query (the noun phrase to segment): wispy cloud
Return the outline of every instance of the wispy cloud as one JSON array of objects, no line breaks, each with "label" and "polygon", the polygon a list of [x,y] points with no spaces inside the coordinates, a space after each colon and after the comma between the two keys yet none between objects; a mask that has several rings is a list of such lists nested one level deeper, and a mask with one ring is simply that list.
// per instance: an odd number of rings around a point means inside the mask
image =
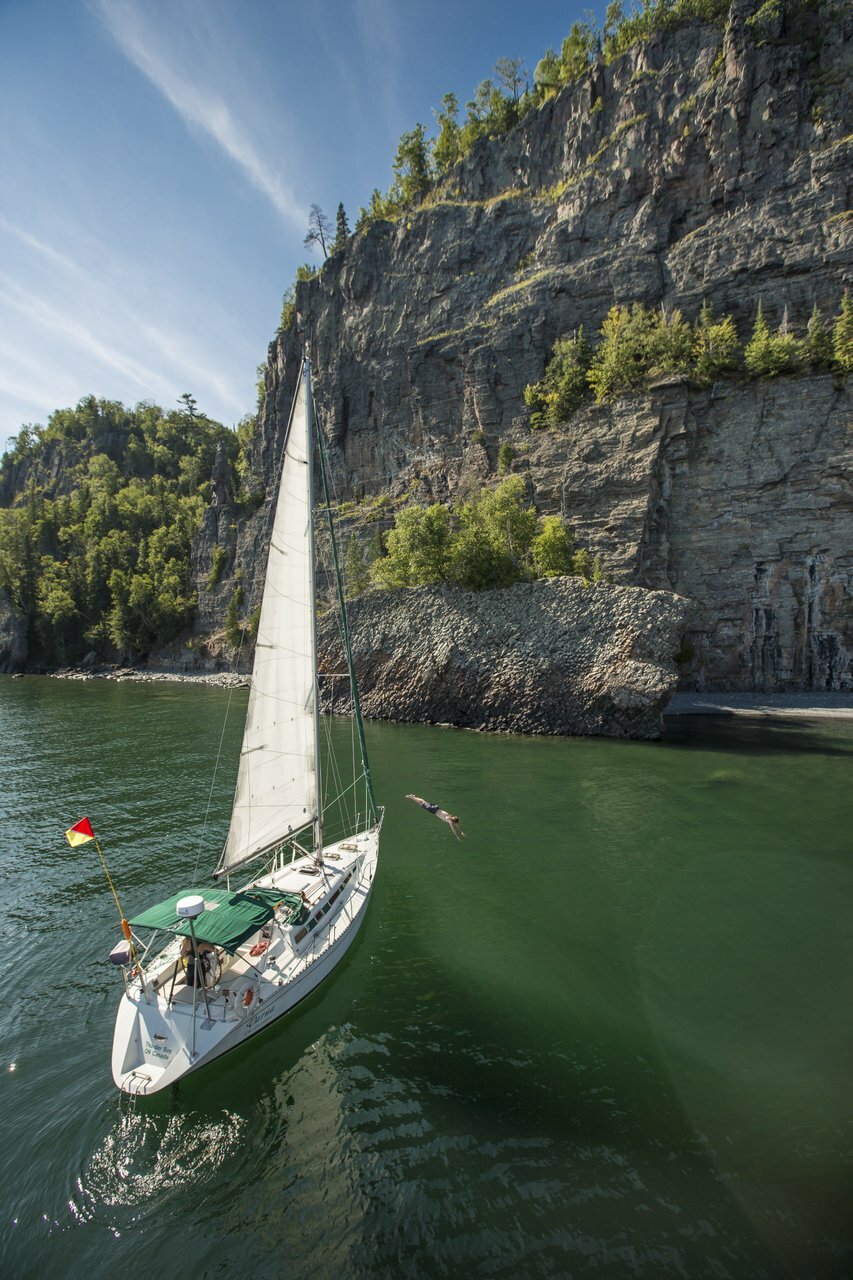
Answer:
[{"label": "wispy cloud", "polygon": [[[55,373],[47,370],[17,345],[0,342],[0,393],[17,404],[20,420],[43,417],[60,405],[69,405],[79,398],[79,393],[70,379],[61,372]],[[17,430],[10,422],[8,426],[9,435],[4,435],[6,428],[0,428],[0,452],[6,439]]]},{"label": "wispy cloud", "polygon": [[[263,194],[290,224],[301,229],[305,221],[305,208],[280,178],[275,166],[264,153],[250,123],[240,118],[240,109],[227,101],[218,90],[205,85],[197,68],[186,60],[178,60],[173,44],[168,44],[160,26],[154,31],[141,7],[132,0],[93,0],[94,7],[109,33],[123,53],[163,95],[185,122],[200,128],[211,137],[241,170],[252,185]],[[235,90],[232,101],[247,97]]]},{"label": "wispy cloud", "polygon": [[168,395],[174,389],[153,369],[145,366],[107,342],[94,328],[84,323],[78,314],[58,306],[26,290],[8,276],[0,274],[0,286],[3,290],[6,305],[14,309],[26,321],[49,333],[54,339],[59,338],[91,356],[100,364],[128,378],[149,394],[153,391],[158,396]]},{"label": "wispy cloud", "polygon": [[[196,339],[174,325],[165,325],[161,314],[166,301],[160,289],[155,292],[157,307],[156,320],[127,303],[128,296],[141,296],[138,265],[123,262],[100,244],[98,273],[0,213],[0,230],[30,251],[28,270],[14,279],[0,274],[6,305],[45,334],[93,357],[96,362],[143,387],[145,398],[154,395],[174,401],[177,384],[206,388],[233,417],[246,411],[245,401],[236,392],[228,373],[214,367],[198,353]],[[5,355],[17,368],[38,372],[22,343],[7,340]],[[5,374],[10,394],[36,405],[44,398],[18,394],[27,385],[21,381],[13,392],[7,363]],[[60,234],[91,254],[91,246],[64,223]],[[146,352],[145,362],[127,355],[114,337],[119,332],[137,353]],[[36,265],[39,260],[51,268],[48,279],[39,287]],[[64,291],[59,268],[71,283]],[[76,397],[73,393],[61,401],[66,404]]]},{"label": "wispy cloud", "polygon": [[0,213],[0,229],[13,237],[26,247],[32,250],[51,263],[74,275],[81,274],[78,264],[45,242],[34,235],[30,231],[11,222]]}]

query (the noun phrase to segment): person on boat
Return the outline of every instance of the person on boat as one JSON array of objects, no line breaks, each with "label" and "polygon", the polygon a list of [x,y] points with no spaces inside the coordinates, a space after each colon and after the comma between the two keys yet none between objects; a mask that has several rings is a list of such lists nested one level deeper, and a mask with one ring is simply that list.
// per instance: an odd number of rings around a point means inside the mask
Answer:
[{"label": "person on boat", "polygon": [[409,794],[405,797],[416,803],[426,811],[447,822],[457,839],[465,836],[459,825],[459,820],[458,816],[450,814],[448,811],[413,794]]},{"label": "person on boat", "polygon": [[197,953],[201,968],[201,979],[197,981],[197,969],[196,954],[191,937],[185,936],[182,941],[181,954],[183,964],[186,971],[187,986],[210,986],[215,979],[215,972],[217,965],[216,948],[207,941],[196,939]]}]

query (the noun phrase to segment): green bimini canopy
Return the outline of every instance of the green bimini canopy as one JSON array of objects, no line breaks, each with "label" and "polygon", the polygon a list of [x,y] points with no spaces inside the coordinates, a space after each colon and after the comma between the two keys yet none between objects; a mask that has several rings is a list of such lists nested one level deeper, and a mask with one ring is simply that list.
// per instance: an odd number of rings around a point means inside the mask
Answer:
[{"label": "green bimini canopy", "polygon": [[[205,910],[193,921],[196,937],[233,954],[240,945],[264,926],[272,917],[278,907],[285,905],[290,908],[290,917],[295,919],[301,907],[301,900],[298,895],[282,893],[266,889],[252,889],[241,892],[230,892],[224,889],[212,888],[204,891]],[[178,901],[187,896],[187,891],[183,891],[141,913],[128,922],[135,929],[166,930],[181,936],[191,936],[190,921],[177,916],[176,909]]]}]

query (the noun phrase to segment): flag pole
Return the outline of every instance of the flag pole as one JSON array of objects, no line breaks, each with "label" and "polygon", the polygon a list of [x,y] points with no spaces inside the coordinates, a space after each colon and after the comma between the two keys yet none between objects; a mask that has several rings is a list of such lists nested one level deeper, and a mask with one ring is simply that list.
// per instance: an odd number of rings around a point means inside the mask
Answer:
[{"label": "flag pole", "polygon": [[92,840],[97,850],[113,897],[120,917],[122,933],[128,943],[132,960],[137,967],[142,988],[148,998],[147,986],[129,922],[124,916],[115,886],[111,877],[99,842],[89,819],[85,817],[66,831],[66,838],[72,848]]},{"label": "flag pole", "polygon": [[130,941],[129,931],[130,927],[124,916],[115,887],[107,867],[103,853],[96,836],[92,836],[101,861],[109,886],[117,907],[121,921],[122,928],[126,938]]}]

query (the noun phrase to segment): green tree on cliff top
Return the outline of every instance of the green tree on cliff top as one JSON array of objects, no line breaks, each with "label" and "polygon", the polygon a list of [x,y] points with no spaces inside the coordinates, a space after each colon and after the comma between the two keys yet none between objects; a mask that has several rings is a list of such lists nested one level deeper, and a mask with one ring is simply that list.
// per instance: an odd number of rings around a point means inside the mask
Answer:
[{"label": "green tree on cliff top", "polygon": [[332,248],[333,253],[338,252],[345,248],[350,234],[350,230],[344,205],[341,201],[338,206],[336,217],[336,233]]},{"label": "green tree on cliff top", "polygon": [[832,335],[833,350],[835,361],[842,372],[847,373],[853,371],[853,304],[850,297],[849,291],[845,291],[839,313],[834,323]]}]

